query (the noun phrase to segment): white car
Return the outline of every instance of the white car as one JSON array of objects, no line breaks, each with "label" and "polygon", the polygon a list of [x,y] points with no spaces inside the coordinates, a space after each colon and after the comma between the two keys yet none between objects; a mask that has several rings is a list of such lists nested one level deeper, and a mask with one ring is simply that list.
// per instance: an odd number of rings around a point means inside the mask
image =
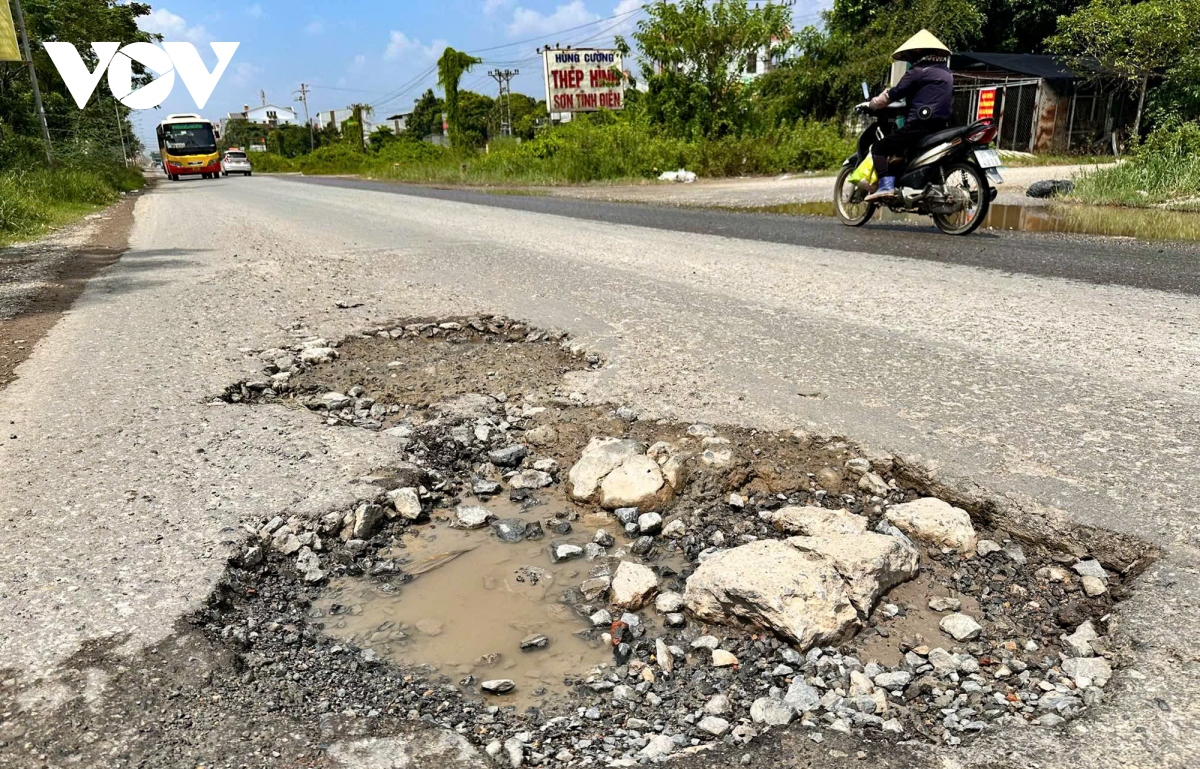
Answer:
[{"label": "white car", "polygon": [[227,176],[231,174],[239,173],[249,177],[252,173],[252,167],[245,152],[233,150],[226,152],[222,160],[222,174]]}]

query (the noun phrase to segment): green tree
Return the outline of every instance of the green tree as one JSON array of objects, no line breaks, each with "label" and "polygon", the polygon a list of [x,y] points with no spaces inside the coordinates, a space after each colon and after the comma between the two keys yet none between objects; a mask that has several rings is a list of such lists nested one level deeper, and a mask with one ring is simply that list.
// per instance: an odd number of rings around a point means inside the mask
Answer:
[{"label": "green tree", "polygon": [[[90,47],[92,41],[114,40],[123,42],[152,41],[157,37],[138,29],[137,20],[151,11],[146,3],[114,0],[25,0],[23,4],[27,27],[55,153],[93,160],[121,160],[123,138],[128,150],[134,140],[128,109],[107,94],[103,88],[98,89],[84,109],[78,108],[46,52],[43,43],[47,41],[72,42],[91,69],[97,64]],[[6,143],[13,142],[40,152],[40,126],[35,112],[27,70],[21,62],[0,62],[0,121]],[[141,83],[151,76],[135,65],[135,77]],[[25,163],[37,155],[18,158],[6,151],[14,162]],[[17,137],[36,139],[28,142]]]},{"label": "green tree", "polygon": [[413,110],[407,122],[406,132],[412,134],[417,138],[422,139],[430,136],[442,134],[442,116],[445,106],[443,100],[436,97],[432,89],[428,89],[419,99],[415,100]]},{"label": "green tree", "polygon": [[645,6],[646,15],[633,35],[641,54],[642,76],[649,88],[645,106],[651,119],[677,134],[695,137],[719,135],[736,131],[744,124],[748,109],[739,72],[747,59],[763,50],[778,52],[789,34],[791,9],[783,4],[769,3],[752,8],[745,0],[680,0],[676,2],[657,0]]},{"label": "green tree", "polygon": [[980,38],[986,18],[974,0],[891,0],[887,3],[847,6],[837,4],[825,16],[825,28],[810,26],[798,32],[793,44],[799,55],[785,62],[784,66],[760,79],[756,85],[765,103],[760,111],[776,120],[794,120],[803,117],[830,119],[844,115],[861,98],[860,83],[867,82],[875,91],[884,85],[890,69],[892,52],[910,36],[923,28],[929,29],[953,50],[966,50]]},{"label": "green tree", "polygon": [[493,136],[498,135],[498,126],[492,124],[492,120],[496,101],[490,97],[471,91],[460,91],[458,97],[458,106],[457,111],[459,124],[457,146],[480,148]]},{"label": "green tree", "polygon": [[447,46],[437,63],[438,81],[443,90],[450,138],[452,145],[458,145],[462,140],[458,114],[459,100],[459,85],[462,75],[468,72],[483,60]]},{"label": "green tree", "polygon": [[1117,78],[1139,94],[1137,115],[1134,127],[1135,135],[1140,129],[1149,81],[1164,71],[1168,82],[1174,77],[1187,77],[1200,69],[1197,65],[1197,48],[1200,44],[1200,4],[1194,0],[1144,0],[1138,3],[1127,0],[1093,0],[1089,5],[1070,15],[1059,19],[1058,33],[1048,41],[1051,50],[1063,57],[1075,68],[1082,71],[1097,69],[1100,74]]}]

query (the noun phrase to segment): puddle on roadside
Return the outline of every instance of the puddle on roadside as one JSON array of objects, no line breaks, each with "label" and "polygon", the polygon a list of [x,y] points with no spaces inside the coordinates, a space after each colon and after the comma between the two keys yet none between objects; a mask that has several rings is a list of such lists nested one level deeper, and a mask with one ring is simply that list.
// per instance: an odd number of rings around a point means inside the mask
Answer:
[{"label": "puddle on roadside", "polygon": [[[927,646],[947,648],[954,643],[940,630],[939,623],[950,611],[936,612],[927,606],[932,597],[949,597],[961,601],[961,612],[974,617],[982,616],[978,601],[971,596],[949,590],[944,585],[934,583],[929,571],[923,571],[916,579],[899,585],[884,596],[872,616],[871,624],[876,631],[860,635],[853,643],[856,653],[864,662],[873,660],[885,666],[898,666],[903,662],[904,652],[900,649],[902,641],[920,636]],[[881,612],[884,604],[893,604],[903,609],[903,614],[889,619]],[[879,629],[885,630],[886,636],[877,633]]]},{"label": "puddle on roadside", "polygon": [[[607,574],[608,559],[577,559],[553,565],[548,552],[552,542],[567,542],[584,547],[601,527],[619,538],[620,523],[605,514],[587,514],[572,523],[572,531],[560,536],[547,527],[543,540],[503,543],[489,527],[465,532],[442,524],[414,527],[395,548],[381,554],[381,558],[395,558],[413,581],[398,586],[365,577],[335,579],[313,607],[327,634],[357,644],[402,665],[430,665],[460,684],[469,676],[475,679],[462,688],[480,695],[479,683],[495,679],[512,679],[517,688],[505,695],[481,695],[492,705],[543,706],[568,693],[564,679],[582,678],[600,664],[612,664],[611,650],[562,597],[565,590],[578,587],[595,574]],[[481,504],[499,518],[518,518],[529,524],[539,521],[544,525],[569,507],[552,502],[523,509],[504,498],[484,502],[470,501],[463,504]],[[544,648],[521,649],[523,639],[542,634],[550,641]],[[608,603],[603,599],[594,602],[598,608]],[[662,564],[677,566],[664,557]]]},{"label": "puddle on roadside", "polygon": [[[986,229],[1042,233],[1057,233],[1172,241],[1200,241],[1200,213],[1143,209],[1060,204],[1045,206],[1026,206],[993,204],[982,226]],[[761,213],[800,216],[835,216],[833,202],[815,201],[756,207],[742,207],[725,209],[748,213]],[[926,216],[899,214],[882,208],[874,221],[892,224],[898,223],[932,227],[932,220]]]}]

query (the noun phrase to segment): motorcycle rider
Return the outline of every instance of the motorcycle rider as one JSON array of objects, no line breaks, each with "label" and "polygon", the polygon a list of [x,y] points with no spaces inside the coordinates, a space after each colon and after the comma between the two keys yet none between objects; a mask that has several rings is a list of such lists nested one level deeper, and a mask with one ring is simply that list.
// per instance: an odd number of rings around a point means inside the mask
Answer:
[{"label": "motorcycle rider", "polygon": [[880,109],[897,100],[907,99],[908,111],[904,125],[875,143],[871,150],[874,165],[879,181],[876,191],[866,197],[867,201],[887,200],[895,195],[896,174],[903,168],[904,163],[889,163],[892,156],[907,160],[907,153],[916,147],[923,138],[947,127],[951,114],[953,90],[953,76],[949,69],[950,50],[928,30],[923,29],[897,49],[893,55],[894,59],[912,62],[912,66],[897,84],[870,100],[870,109]]}]

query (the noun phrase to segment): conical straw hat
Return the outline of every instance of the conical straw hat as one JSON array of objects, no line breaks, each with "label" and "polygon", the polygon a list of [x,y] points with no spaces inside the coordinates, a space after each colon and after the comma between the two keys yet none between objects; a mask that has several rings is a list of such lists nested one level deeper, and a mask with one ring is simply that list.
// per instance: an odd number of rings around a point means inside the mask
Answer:
[{"label": "conical straw hat", "polygon": [[910,38],[893,53],[894,59],[912,60],[927,52],[938,52],[947,55],[951,53],[950,49],[925,28]]}]

